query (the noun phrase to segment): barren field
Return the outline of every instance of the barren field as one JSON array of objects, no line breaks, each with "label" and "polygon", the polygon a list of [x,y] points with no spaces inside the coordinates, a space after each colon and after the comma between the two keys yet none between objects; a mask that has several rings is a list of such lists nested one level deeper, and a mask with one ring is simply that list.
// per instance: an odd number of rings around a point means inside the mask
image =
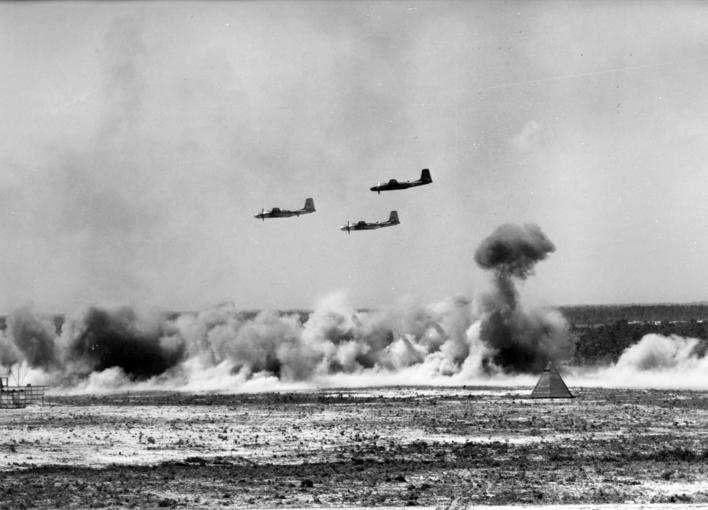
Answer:
[{"label": "barren field", "polygon": [[0,410],[0,470],[0,508],[173,507],[423,506],[458,507],[474,504],[635,503],[708,503],[708,392],[577,389],[575,400],[537,401],[526,399],[529,389],[465,388],[384,388],[269,394],[228,395],[167,393],[135,393],[105,396],[51,397],[44,406]]}]

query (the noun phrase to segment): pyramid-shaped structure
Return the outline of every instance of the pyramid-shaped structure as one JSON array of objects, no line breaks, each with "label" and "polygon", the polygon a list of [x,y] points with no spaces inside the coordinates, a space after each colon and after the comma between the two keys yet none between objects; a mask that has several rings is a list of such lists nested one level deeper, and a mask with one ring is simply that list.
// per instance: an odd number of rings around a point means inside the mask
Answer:
[{"label": "pyramid-shaped structure", "polygon": [[560,375],[550,362],[549,362],[539,380],[531,393],[530,398],[573,398],[573,397]]}]

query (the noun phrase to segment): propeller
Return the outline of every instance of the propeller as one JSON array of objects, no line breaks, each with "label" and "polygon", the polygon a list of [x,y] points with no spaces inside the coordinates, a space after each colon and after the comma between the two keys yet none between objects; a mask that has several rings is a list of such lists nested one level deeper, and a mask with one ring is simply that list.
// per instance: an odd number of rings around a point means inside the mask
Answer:
[{"label": "propeller", "polygon": [[264,208],[262,208],[261,217],[262,221],[266,220],[265,219],[265,212]]},{"label": "propeller", "polygon": [[347,224],[347,230],[349,236],[351,231],[350,226],[350,222],[348,219]]},{"label": "propeller", "polygon": [[380,191],[381,181],[378,181],[377,186],[377,194],[381,195],[380,194]]}]

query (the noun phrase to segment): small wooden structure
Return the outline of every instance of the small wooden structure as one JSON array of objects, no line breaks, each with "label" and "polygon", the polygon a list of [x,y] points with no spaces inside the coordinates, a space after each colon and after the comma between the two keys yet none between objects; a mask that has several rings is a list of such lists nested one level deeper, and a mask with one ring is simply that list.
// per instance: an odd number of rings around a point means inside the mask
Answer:
[{"label": "small wooden structure", "polygon": [[9,383],[9,377],[4,377],[0,376],[0,408],[23,408],[30,404],[44,404],[44,394],[49,386],[35,386],[28,384],[25,386],[11,386]]}]

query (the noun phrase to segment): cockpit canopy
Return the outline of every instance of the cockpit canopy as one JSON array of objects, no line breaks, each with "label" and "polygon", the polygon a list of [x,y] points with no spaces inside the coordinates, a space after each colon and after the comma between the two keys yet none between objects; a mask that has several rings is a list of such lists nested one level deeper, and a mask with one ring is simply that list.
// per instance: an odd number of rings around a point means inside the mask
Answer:
[{"label": "cockpit canopy", "polygon": [[280,213],[281,211],[281,209],[277,207],[274,207],[271,212],[274,213]]},{"label": "cockpit canopy", "polygon": [[395,179],[390,179],[389,182],[390,185],[393,185],[398,184],[398,181]]}]

